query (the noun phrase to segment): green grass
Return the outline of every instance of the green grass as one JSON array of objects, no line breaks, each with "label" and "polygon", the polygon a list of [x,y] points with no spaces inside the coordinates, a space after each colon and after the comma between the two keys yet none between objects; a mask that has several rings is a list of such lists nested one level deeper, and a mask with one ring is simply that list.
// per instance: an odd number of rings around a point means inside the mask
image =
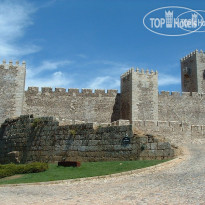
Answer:
[{"label": "green grass", "polygon": [[0,179],[0,184],[7,184],[26,183],[39,182],[52,181],[59,180],[72,179],[88,177],[105,175],[122,172],[137,169],[143,168],[151,166],[167,161],[168,160],[145,160],[143,161],[122,161],[100,162],[85,162],[81,164],[81,167],[65,167],[57,166],[57,164],[49,164],[49,169],[43,172],[38,173],[34,173],[24,174],[19,178],[13,179]]}]

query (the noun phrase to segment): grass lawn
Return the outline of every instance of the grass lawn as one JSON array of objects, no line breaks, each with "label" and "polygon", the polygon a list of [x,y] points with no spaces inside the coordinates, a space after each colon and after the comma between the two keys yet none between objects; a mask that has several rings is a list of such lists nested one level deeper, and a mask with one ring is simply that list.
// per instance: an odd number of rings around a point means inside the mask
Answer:
[{"label": "grass lawn", "polygon": [[57,166],[57,164],[49,164],[49,169],[43,172],[37,173],[24,174],[19,176],[15,176],[7,178],[4,178],[0,179],[0,184],[7,184],[26,183],[39,182],[52,181],[70,179],[82,178],[86,177],[99,176],[105,175],[122,172],[131,170],[138,169],[151,166],[167,161],[168,160],[145,160],[143,161],[122,161],[100,162],[85,162],[81,164],[81,167],[65,167]]}]

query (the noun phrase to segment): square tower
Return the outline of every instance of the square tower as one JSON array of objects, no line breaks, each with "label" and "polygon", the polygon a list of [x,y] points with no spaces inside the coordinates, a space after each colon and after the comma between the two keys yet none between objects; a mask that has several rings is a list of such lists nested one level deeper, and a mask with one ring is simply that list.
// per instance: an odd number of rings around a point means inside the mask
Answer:
[{"label": "square tower", "polygon": [[143,69],[140,72],[138,68],[136,71],[133,68],[121,76],[121,119],[125,119],[133,121],[136,120],[158,120],[158,73],[151,70],[151,72],[150,73],[148,69],[145,73]]},{"label": "square tower", "polygon": [[21,115],[22,113],[24,96],[25,88],[25,82],[26,68],[26,64],[24,61],[21,66],[17,60],[15,66],[11,60],[8,65],[4,59],[3,64],[0,65],[0,118],[0,123],[1,123],[7,118],[9,118]]},{"label": "square tower", "polygon": [[203,52],[203,51],[198,52],[198,50],[197,50],[193,52],[181,59],[181,72],[182,88],[182,92],[192,92],[205,93],[205,55]]}]

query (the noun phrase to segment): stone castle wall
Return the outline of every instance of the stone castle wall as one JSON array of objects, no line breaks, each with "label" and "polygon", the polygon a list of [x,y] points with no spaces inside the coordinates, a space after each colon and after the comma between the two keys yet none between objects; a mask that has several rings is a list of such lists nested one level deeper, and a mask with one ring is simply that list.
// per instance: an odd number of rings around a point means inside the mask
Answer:
[{"label": "stone castle wall", "polygon": [[[157,89],[152,96],[147,91],[140,92],[135,89],[135,93],[133,94],[130,89],[125,86],[128,82],[122,86],[122,93],[120,94],[115,90],[108,90],[106,94],[104,90],[97,90],[93,93],[91,89],[82,89],[82,93],[77,89],[71,89],[67,90],[62,88],[56,88],[54,92],[51,88],[42,88],[40,92],[38,87],[29,87],[25,94],[23,109],[23,114],[33,114],[36,116],[53,116],[61,122],[67,122],[71,120],[76,120],[90,122],[109,123],[116,120],[123,119],[132,121],[137,120],[147,120],[176,121],[189,123],[191,125],[204,124],[205,120],[205,94],[185,92],[181,93],[177,92],[169,92],[163,91],[159,94]],[[130,77],[122,79],[128,81]]]},{"label": "stone castle wall", "polygon": [[6,118],[16,116],[20,116],[22,113],[23,101],[24,97],[25,77],[26,70],[24,61],[20,66],[18,60],[14,66],[11,60],[7,65],[5,60],[1,66],[0,67],[0,123],[2,123]]},{"label": "stone castle wall", "polygon": [[158,77],[157,72],[149,71],[144,72],[144,70],[139,71],[138,69],[136,70],[132,69],[127,72],[121,76],[121,119],[126,119],[131,121],[140,120],[145,120],[176,121],[188,123],[191,125],[204,124],[205,120],[205,94],[200,94],[196,92],[172,92],[162,91],[158,94]]},{"label": "stone castle wall", "polygon": [[34,118],[28,115],[13,119],[6,120],[2,125],[0,131],[0,163],[16,162],[21,163],[35,161],[52,162],[64,160],[79,161],[98,161],[125,160],[148,159],[166,159],[173,158],[178,151],[168,142],[165,141],[161,138],[157,138],[150,135],[146,135],[133,133],[132,125],[126,125],[128,121],[118,121],[119,126],[108,126],[104,127],[99,124],[93,123],[59,126],[59,122],[50,117]]},{"label": "stone castle wall", "polygon": [[[140,120],[169,121],[176,121],[188,123],[191,125],[198,124],[204,124],[205,118],[205,96],[203,88],[205,84],[205,53],[196,51],[181,59],[181,66],[183,90],[192,92],[182,92],[182,94],[175,92],[164,92],[158,93],[158,73],[147,70],[131,69],[121,76],[121,93],[117,93],[117,90],[95,90],[94,92],[90,89],[72,89],[56,88],[54,92],[51,88],[44,88],[40,89],[36,87],[31,87],[24,91],[25,77],[25,63],[20,66],[18,62],[14,66],[11,61],[8,65],[4,61],[0,68],[0,82],[1,86],[0,93],[0,124],[7,118],[21,115],[22,114],[33,114],[36,116],[54,116],[60,123],[67,123],[74,120],[89,122],[109,123],[121,119],[133,121]],[[193,92],[196,90],[201,92]]]},{"label": "stone castle wall", "polygon": [[120,119],[122,119],[131,120],[132,118],[132,80],[131,71],[129,71],[127,72],[121,76],[121,95],[120,112]]},{"label": "stone castle wall", "polygon": [[[97,90],[93,91],[90,89],[72,89],[56,88],[55,90],[45,87],[40,90],[38,87],[30,87],[25,91],[25,80],[26,66],[24,61],[21,66],[17,61],[15,66],[11,61],[8,66],[4,60],[0,67],[0,124],[7,118],[24,115],[18,118],[8,119],[3,123],[0,129],[0,163],[15,162],[44,161],[74,160],[85,161],[116,160],[149,159],[168,159],[175,155],[174,147],[168,141],[175,144],[180,144],[191,142],[196,139],[205,139],[205,53],[196,51],[181,60],[182,84],[182,90],[187,92],[169,92],[163,91],[158,94],[158,72],[131,69],[121,76],[121,93],[117,93],[117,90]],[[121,143],[126,136],[130,139],[130,143],[125,146]],[[31,113],[38,117],[35,119],[31,117]],[[147,134],[136,134],[140,131]],[[45,116],[54,116],[56,120],[51,117]]]},{"label": "stone castle wall", "polygon": [[91,122],[108,123],[116,120],[120,118],[120,96],[117,92],[117,90],[107,90],[107,94],[104,90],[95,90],[94,92],[90,89],[82,89],[82,93],[77,89],[70,89],[67,91],[63,88],[56,88],[54,92],[51,88],[42,88],[40,92],[38,87],[31,87],[25,92],[25,96],[23,108],[23,114],[33,114],[36,116],[52,116],[56,117],[59,121],[64,122],[68,120],[78,120],[87,122]]},{"label": "stone castle wall", "polygon": [[194,125],[201,124],[201,125],[205,124],[205,94],[201,94],[194,92],[190,93],[188,92],[184,92],[181,94],[178,92],[171,92],[173,93],[165,92],[161,92],[159,95],[159,101],[158,105],[159,115],[159,120],[164,121],[176,121],[189,123],[190,125]]},{"label": "stone castle wall", "polygon": [[147,120],[143,121],[141,120],[137,120],[139,121],[134,121],[132,122],[133,130],[139,130],[156,136],[160,136],[165,138],[167,140],[174,144],[181,145],[179,144],[190,143],[197,139],[205,139],[205,125],[190,125],[189,123],[174,121],[155,121]]}]

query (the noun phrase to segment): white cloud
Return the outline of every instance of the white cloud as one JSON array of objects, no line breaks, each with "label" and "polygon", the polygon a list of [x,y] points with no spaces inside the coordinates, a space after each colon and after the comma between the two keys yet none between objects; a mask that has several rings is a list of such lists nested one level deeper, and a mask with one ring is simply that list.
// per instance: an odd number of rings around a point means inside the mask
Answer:
[{"label": "white cloud", "polygon": [[173,76],[164,74],[159,74],[159,86],[174,85],[180,84],[181,83],[181,79],[178,77]]},{"label": "white cloud", "polygon": [[38,51],[41,49],[37,46],[32,44],[26,45],[20,45],[18,42],[19,39],[25,35],[25,30],[29,25],[33,24],[33,22],[31,16],[36,11],[35,7],[31,4],[23,0],[19,1],[11,0],[7,0],[3,1],[0,1],[0,56],[5,58],[12,57],[16,57],[24,55],[33,53]]},{"label": "white cloud", "polygon": [[42,62],[42,64],[36,67],[32,66],[31,67],[27,69],[27,78],[31,79],[33,78],[44,71],[51,71],[63,68],[65,66],[67,66],[74,62],[72,61],[66,60],[58,61],[46,60]]},{"label": "white cloud", "polygon": [[91,83],[89,83],[88,87],[93,89],[98,88],[102,88],[102,84],[103,86],[109,79],[110,81],[110,76],[107,76],[103,77],[98,77],[94,79]]},{"label": "white cloud", "polygon": [[127,70],[131,68],[131,66],[127,63],[122,63],[117,61],[103,60],[90,60],[92,61],[87,61],[81,62],[75,66],[79,67],[77,68],[88,69],[94,69],[95,67],[95,70],[98,74],[100,76],[104,76],[108,75],[112,77],[114,79],[119,79],[121,75],[127,71]]},{"label": "white cloud", "polygon": [[27,69],[26,82],[26,87],[30,86],[45,87],[68,87],[73,80],[71,80],[71,74],[70,77],[67,77],[66,74],[60,71],[54,72],[51,74],[48,73],[47,75],[42,77],[42,72],[46,71],[50,71],[59,70],[65,66],[69,65],[70,64],[74,62],[68,60],[56,61],[47,60],[40,63],[42,64],[36,67],[32,66],[30,66],[32,67]]},{"label": "white cloud", "polygon": [[65,60],[59,61],[45,60],[47,61],[44,61],[43,60],[42,65],[41,65],[35,69],[39,71],[50,70],[55,70],[59,68],[70,64],[74,62],[73,61]]},{"label": "white cloud", "polygon": [[57,72],[55,72],[51,75],[43,77],[37,78],[30,78],[26,80],[26,88],[29,87],[33,86],[38,87],[53,87],[51,88],[60,87],[65,87],[63,88],[69,87],[69,86],[72,81],[72,80],[67,77],[66,76],[65,74],[59,71]]},{"label": "white cloud", "polygon": [[97,77],[92,81],[89,83],[88,84],[87,88],[96,89],[117,89],[120,85],[120,81],[110,76],[104,76],[102,77]]},{"label": "white cloud", "polygon": [[[102,77],[97,77],[89,83],[87,84],[87,88],[96,89],[118,89],[120,88],[120,84],[119,75],[117,79],[115,76],[100,76]],[[159,86],[176,85],[180,84],[181,83],[181,79],[179,77],[171,76],[172,75],[159,74]]]},{"label": "white cloud", "polygon": [[1,42],[1,39],[0,42],[0,56],[6,58],[6,59],[9,58],[14,58],[25,55],[31,54],[35,52],[38,52],[39,51],[39,47],[34,45],[31,45],[18,48],[20,47],[13,45],[12,45],[8,43]]}]

